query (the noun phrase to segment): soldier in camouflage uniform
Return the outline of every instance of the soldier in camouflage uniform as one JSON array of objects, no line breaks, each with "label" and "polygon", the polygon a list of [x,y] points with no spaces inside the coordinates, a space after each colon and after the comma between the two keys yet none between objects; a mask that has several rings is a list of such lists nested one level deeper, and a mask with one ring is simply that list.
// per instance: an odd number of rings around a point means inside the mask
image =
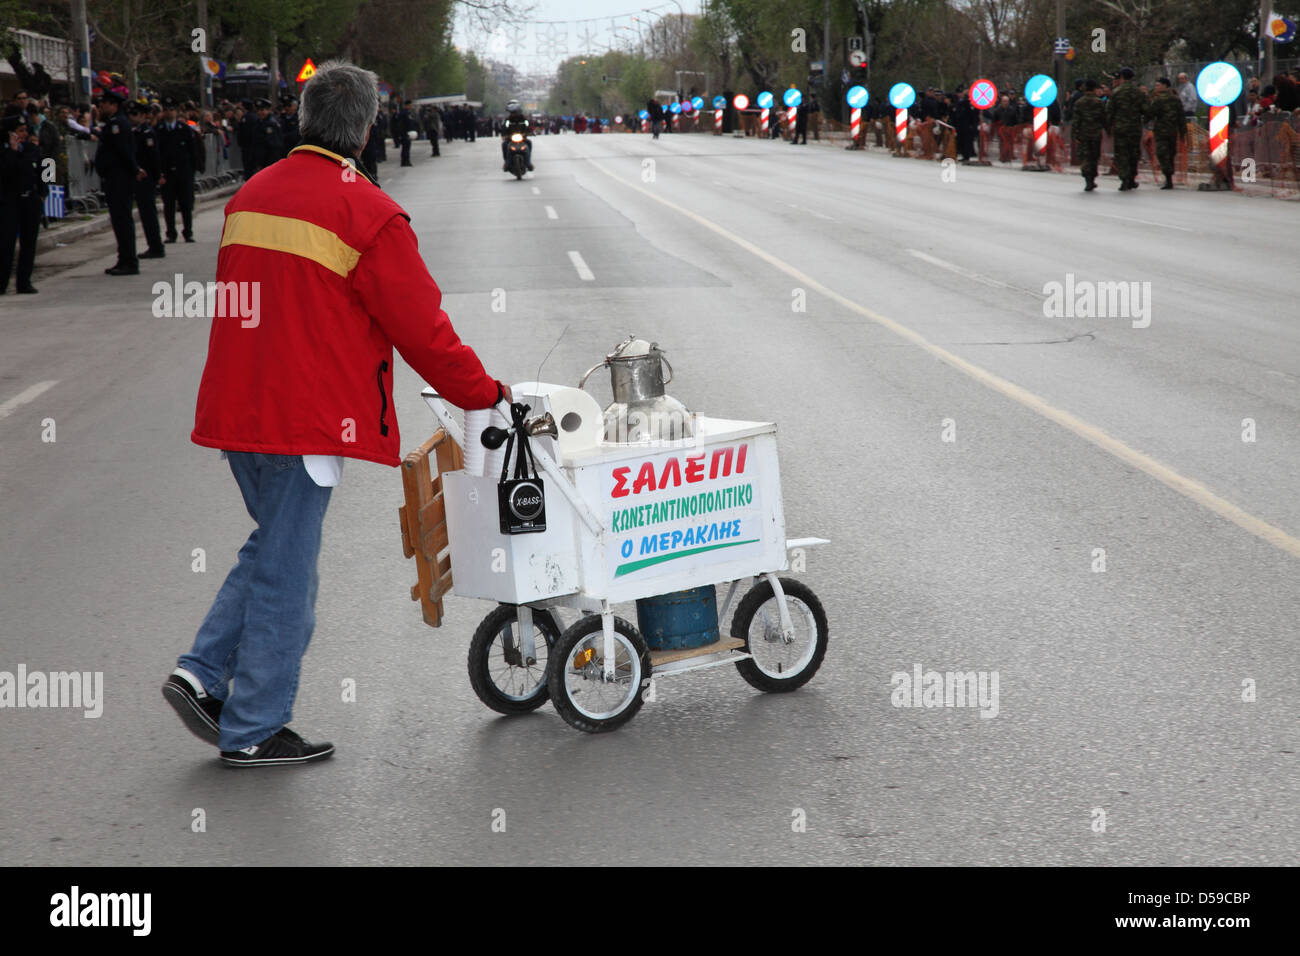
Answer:
[{"label": "soldier in camouflage uniform", "polygon": [[1157,80],[1156,89],[1148,105],[1147,116],[1154,121],[1153,129],[1158,162],[1166,180],[1161,189],[1173,189],[1172,178],[1179,141],[1187,136],[1187,126],[1181,101],[1173,89],[1169,77],[1162,77]]},{"label": "soldier in camouflage uniform", "polygon": [[1123,191],[1137,188],[1137,175],[1143,122],[1147,106],[1146,97],[1133,81],[1135,74],[1131,67],[1123,67],[1119,73],[1120,80],[1116,85],[1107,104],[1107,116],[1114,140],[1114,160],[1121,182],[1119,189]]},{"label": "soldier in camouflage uniform", "polygon": [[1101,149],[1101,139],[1107,124],[1106,105],[1097,94],[1098,82],[1090,79],[1085,82],[1083,95],[1074,102],[1072,117],[1072,138],[1079,143],[1079,150],[1081,174],[1085,180],[1085,191],[1093,191],[1096,187],[1097,167]]}]

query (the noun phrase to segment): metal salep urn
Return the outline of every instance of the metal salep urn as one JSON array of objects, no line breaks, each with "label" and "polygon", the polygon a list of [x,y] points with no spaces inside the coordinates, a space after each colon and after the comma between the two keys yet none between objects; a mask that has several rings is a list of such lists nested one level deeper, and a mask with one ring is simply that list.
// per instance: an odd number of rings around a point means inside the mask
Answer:
[{"label": "metal salep urn", "polygon": [[[614,400],[603,412],[604,439],[608,442],[674,441],[693,437],[695,432],[694,416],[681,402],[665,394],[665,384],[672,380],[672,368],[657,344],[630,336],[616,347],[604,360],[587,371],[579,383],[580,389],[591,374],[601,367],[609,366]],[[665,380],[663,370],[666,365],[669,378]]]}]

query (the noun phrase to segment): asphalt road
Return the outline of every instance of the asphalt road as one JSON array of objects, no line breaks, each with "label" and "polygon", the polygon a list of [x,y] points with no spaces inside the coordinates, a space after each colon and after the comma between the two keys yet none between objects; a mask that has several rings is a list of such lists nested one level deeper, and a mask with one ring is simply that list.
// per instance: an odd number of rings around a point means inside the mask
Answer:
[{"label": "asphalt road", "polygon": [[[195,245],[173,245],[138,278],[105,279],[111,249],[88,239],[81,265],[38,273],[39,296],[0,298],[0,671],[103,671],[103,716],[67,709],[0,709],[0,864],[824,863],[829,864],[1289,864],[1300,854],[1296,655],[1300,558],[1300,316],[1295,297],[1295,205],[1183,190],[1081,193],[1079,178],[961,167],[949,183],[938,164],[711,136],[561,136],[536,140],[536,173],[519,183],[501,173],[494,143],[448,143],[435,161],[418,145],[413,169],[380,166],[384,185],[408,211],[453,322],[500,379],[540,379],[571,383],[630,331],[660,342],[677,370],[669,392],[702,414],[777,421],[788,532],[829,538],[800,575],[826,605],[831,647],[820,674],[798,694],[763,696],[727,667],[666,679],[631,725],[594,738],[571,730],[549,706],[525,718],[502,719],[476,701],[465,674],[465,648],[488,603],[451,596],[442,629],[426,628],[408,594],[415,567],[400,555],[397,471],[349,461],[326,518],[317,627],[304,667],[293,727],[339,747],[332,762],[291,770],[229,771],[180,726],[158,689],[202,618],[251,525],[225,463],[188,440],[208,321],[154,318],[152,282],[212,278],[221,215],[200,215]],[[894,707],[891,676],[922,670],[998,672],[999,710]],[[1125,315],[1045,316],[1045,285],[1137,282]],[[399,363],[396,402],[407,449],[434,430],[415,375]],[[492,311],[492,289],[506,289],[506,311]]]}]

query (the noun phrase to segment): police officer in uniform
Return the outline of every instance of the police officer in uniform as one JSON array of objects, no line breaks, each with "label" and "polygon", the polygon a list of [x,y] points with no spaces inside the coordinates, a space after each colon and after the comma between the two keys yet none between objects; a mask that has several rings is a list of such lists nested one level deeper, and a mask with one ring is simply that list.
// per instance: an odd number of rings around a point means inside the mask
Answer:
[{"label": "police officer in uniform", "polygon": [[31,283],[44,194],[48,189],[41,176],[42,152],[35,137],[29,135],[26,117],[15,107],[0,123],[0,294],[7,292],[16,246],[18,250],[16,291],[21,294],[34,294],[38,291]]},{"label": "police officer in uniform", "polygon": [[1098,83],[1094,80],[1084,80],[1082,96],[1075,100],[1072,109],[1072,138],[1078,142],[1081,175],[1085,180],[1085,191],[1095,191],[1098,160],[1100,156],[1102,135],[1107,123],[1106,106],[1098,94]]},{"label": "police officer in uniform", "polygon": [[121,88],[114,88],[105,92],[99,108],[102,123],[98,131],[99,142],[94,164],[106,196],[110,218],[117,243],[117,263],[104,272],[112,276],[135,275],[139,273],[132,210],[135,183],[148,175],[136,164],[134,135],[125,115],[120,111],[127,95]]},{"label": "police officer in uniform", "polygon": [[441,156],[439,143],[441,132],[441,114],[436,106],[430,106],[425,117],[425,131],[432,148],[431,157]]},{"label": "police officer in uniform", "polygon": [[298,107],[296,99],[289,95],[281,96],[281,107],[280,124],[282,132],[282,152],[279,158],[283,158],[300,143]]},{"label": "police officer in uniform", "polygon": [[182,232],[185,242],[194,243],[192,221],[194,199],[195,139],[198,135],[191,127],[177,116],[176,100],[168,98],[163,101],[163,120],[155,129],[159,147],[162,172],[160,181],[163,197],[163,214],[166,227],[166,243],[174,243],[177,239],[175,216],[178,207],[182,218]]},{"label": "police officer in uniform", "polygon": [[1107,104],[1107,118],[1113,134],[1115,166],[1121,180],[1120,191],[1136,189],[1142,126],[1147,106],[1146,97],[1134,82],[1135,72],[1129,67],[1122,67],[1118,81]]},{"label": "police officer in uniform", "polygon": [[1174,91],[1169,77],[1160,77],[1157,81],[1155,91],[1149,103],[1147,115],[1154,120],[1153,129],[1157,158],[1165,179],[1162,190],[1173,190],[1172,176],[1180,139],[1187,136],[1187,124],[1184,116],[1182,102]]},{"label": "police officer in uniform", "polygon": [[134,129],[136,161],[147,177],[136,181],[134,188],[134,198],[148,246],[147,252],[139,255],[139,259],[164,258],[165,254],[156,203],[156,185],[162,177],[161,156],[156,134],[150,122],[150,107],[146,104],[136,102],[129,105],[128,113],[136,123]]},{"label": "police officer in uniform", "polygon": [[415,128],[414,122],[408,110],[403,104],[400,97],[395,97],[395,104],[397,108],[393,116],[391,126],[391,134],[396,145],[400,150],[400,165],[405,168],[413,165],[410,159],[410,134]]},{"label": "police officer in uniform", "polygon": [[388,134],[389,119],[387,111],[381,106],[377,115],[378,137],[378,147],[377,162],[387,162],[386,143],[386,138]]},{"label": "police officer in uniform", "polygon": [[283,154],[283,135],[278,122],[272,114],[270,101],[263,97],[255,101],[257,120],[250,133],[250,162],[246,164],[246,174],[249,179],[262,169],[279,160]]},{"label": "police officer in uniform", "polygon": [[377,165],[383,140],[380,130],[379,116],[383,114],[381,109],[370,126],[366,143],[363,148],[359,158],[361,166],[373,182],[378,185]]},{"label": "police officer in uniform", "polygon": [[251,139],[252,130],[257,121],[253,100],[245,99],[240,101],[243,112],[238,123],[236,134],[236,139],[240,150],[241,162],[245,180],[251,177],[252,173],[249,169],[249,164],[251,157]]}]

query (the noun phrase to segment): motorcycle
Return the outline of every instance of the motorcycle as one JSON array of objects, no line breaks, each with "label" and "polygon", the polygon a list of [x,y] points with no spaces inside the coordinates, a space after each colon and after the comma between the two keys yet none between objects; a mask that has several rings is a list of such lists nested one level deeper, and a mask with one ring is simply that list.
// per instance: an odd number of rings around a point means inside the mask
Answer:
[{"label": "motorcycle", "polygon": [[523,132],[512,132],[509,139],[507,153],[507,167],[517,180],[522,179],[528,167],[528,151],[527,138]]}]

